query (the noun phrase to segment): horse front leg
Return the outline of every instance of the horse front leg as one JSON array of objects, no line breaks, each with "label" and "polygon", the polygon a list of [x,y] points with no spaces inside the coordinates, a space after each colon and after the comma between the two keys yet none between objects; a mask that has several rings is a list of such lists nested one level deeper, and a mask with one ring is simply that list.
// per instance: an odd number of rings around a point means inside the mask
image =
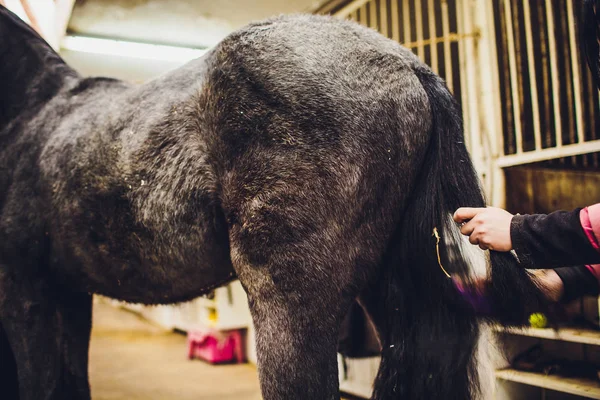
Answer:
[{"label": "horse front leg", "polygon": [[0,318],[16,362],[20,395],[18,400],[90,400],[90,393],[88,379],[88,351],[91,328],[91,312],[92,306],[91,295],[84,293],[73,293],[63,288],[53,287],[40,280],[22,276],[16,274],[0,275],[0,288],[4,295],[0,308]]},{"label": "horse front leg", "polygon": [[19,392],[17,369],[14,355],[3,327],[0,320],[0,392],[3,399],[10,400],[19,400]]}]

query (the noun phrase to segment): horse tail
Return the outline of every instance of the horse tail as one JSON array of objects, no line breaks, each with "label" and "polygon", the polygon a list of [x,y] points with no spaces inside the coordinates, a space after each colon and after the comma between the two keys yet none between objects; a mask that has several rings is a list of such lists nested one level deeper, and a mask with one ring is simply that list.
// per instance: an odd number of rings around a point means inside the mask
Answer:
[{"label": "horse tail", "polygon": [[600,34],[600,0],[585,0],[583,7],[581,29],[581,36],[580,40],[582,53],[586,60],[596,83],[600,90],[600,50],[599,46]]},{"label": "horse tail", "polygon": [[[453,283],[445,274],[442,267],[450,274],[465,281],[472,277],[472,269],[467,256],[460,249],[460,244],[464,242],[456,225],[451,219],[451,215],[459,206],[484,207],[485,201],[477,176],[464,143],[463,130],[459,107],[441,79],[428,69],[424,68],[415,72],[429,100],[432,121],[429,142],[421,169],[396,236],[392,240],[389,259],[384,269],[383,304],[385,319],[381,330],[382,360],[374,388],[374,399],[408,398],[413,399],[472,399],[480,394],[478,368],[476,364],[481,320],[460,294]],[[529,315],[523,304],[534,306],[541,300],[541,295],[525,270],[519,267],[511,254],[491,252],[490,256],[492,265],[490,294],[494,317],[503,324],[522,324]],[[433,233],[435,227],[443,240],[436,249],[436,238]]]}]

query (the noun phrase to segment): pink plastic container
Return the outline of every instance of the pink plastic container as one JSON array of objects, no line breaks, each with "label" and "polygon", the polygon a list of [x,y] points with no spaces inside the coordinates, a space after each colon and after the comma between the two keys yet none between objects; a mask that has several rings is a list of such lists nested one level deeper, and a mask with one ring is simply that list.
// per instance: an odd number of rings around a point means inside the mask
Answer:
[{"label": "pink plastic container", "polygon": [[203,328],[188,332],[187,340],[188,348],[188,359],[198,358],[213,364],[224,363],[244,363],[244,355],[241,330],[221,331],[208,328]]}]

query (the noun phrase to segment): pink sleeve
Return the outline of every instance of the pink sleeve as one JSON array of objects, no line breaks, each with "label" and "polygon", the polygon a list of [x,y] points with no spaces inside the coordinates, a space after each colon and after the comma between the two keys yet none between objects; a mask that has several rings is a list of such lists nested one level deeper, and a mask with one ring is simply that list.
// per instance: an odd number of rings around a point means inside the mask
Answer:
[{"label": "pink sleeve", "polygon": [[[580,219],[581,225],[588,239],[593,247],[598,251],[600,251],[600,244],[598,240],[600,236],[600,203],[585,208],[580,211]],[[600,283],[600,264],[595,264],[591,265],[586,265],[586,267],[596,278]]]},{"label": "pink sleeve", "polygon": [[600,245],[598,239],[600,236],[600,203],[584,208],[580,212],[580,219],[581,225],[589,241],[594,248],[598,251],[600,251]]},{"label": "pink sleeve", "polygon": [[592,265],[586,265],[586,267],[596,278],[600,283],[600,264],[594,264]]}]

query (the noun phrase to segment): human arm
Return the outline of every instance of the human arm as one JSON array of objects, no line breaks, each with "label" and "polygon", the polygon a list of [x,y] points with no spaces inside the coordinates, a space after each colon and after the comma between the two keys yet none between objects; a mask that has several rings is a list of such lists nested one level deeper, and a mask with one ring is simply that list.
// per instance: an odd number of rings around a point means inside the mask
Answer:
[{"label": "human arm", "polygon": [[600,263],[600,247],[595,235],[600,236],[600,204],[568,212],[564,211],[559,211],[549,214],[513,215],[504,210],[492,207],[484,208],[460,208],[454,215],[455,222],[463,223],[461,233],[468,236],[471,243],[478,244],[481,248],[499,251],[507,251],[514,250],[524,268],[549,268],[558,266]]},{"label": "human arm", "polygon": [[[600,291],[600,265],[594,263],[600,262],[600,247],[597,239],[600,235],[600,205],[595,205],[582,209],[577,209],[570,212],[560,211],[546,215],[513,215],[501,209],[494,208],[460,209],[455,213],[454,219],[465,224],[460,228],[462,233],[469,236],[471,243],[497,251],[515,251],[524,268],[548,268],[560,265],[570,266],[541,271],[538,281],[542,283],[549,283],[548,288],[560,289],[560,299],[567,302],[586,295],[597,295]],[[556,297],[554,292],[551,297]]]},{"label": "human arm", "polygon": [[544,268],[600,263],[600,253],[598,249],[598,242],[589,216],[591,210],[597,230],[600,226],[600,209],[594,206],[581,209],[577,209],[573,211],[557,211],[549,214],[517,215],[512,218],[510,226],[510,235],[512,243],[512,247],[515,251],[521,264],[526,268]]}]

